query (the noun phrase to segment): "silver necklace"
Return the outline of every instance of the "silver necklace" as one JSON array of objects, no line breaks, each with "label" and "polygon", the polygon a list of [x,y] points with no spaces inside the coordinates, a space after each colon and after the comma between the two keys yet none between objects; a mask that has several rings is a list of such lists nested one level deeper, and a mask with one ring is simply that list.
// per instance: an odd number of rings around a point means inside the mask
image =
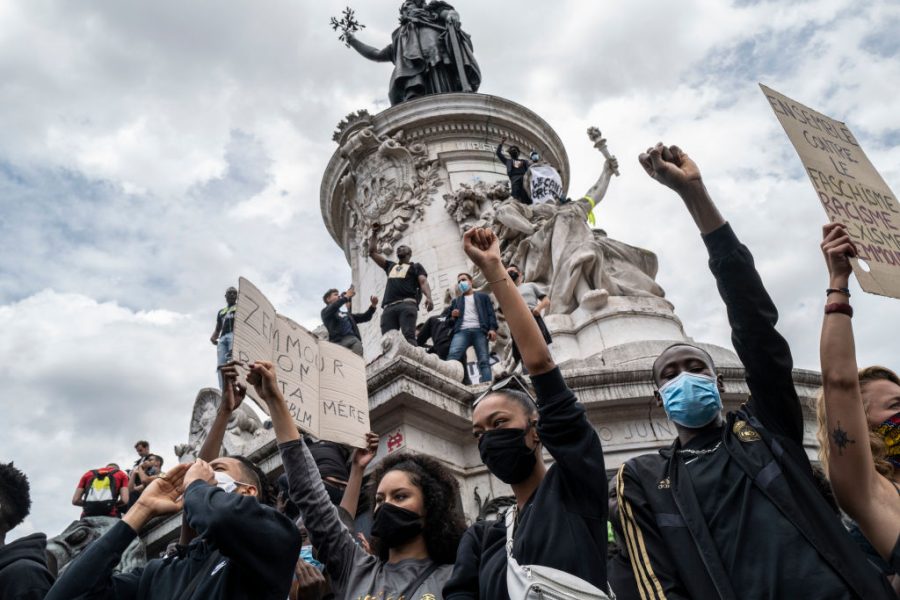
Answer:
[{"label": "silver necklace", "polygon": [[708,455],[713,453],[717,451],[723,442],[720,440],[714,447],[707,449],[696,450],[692,449],[682,449],[676,450],[676,454],[684,456],[696,456],[696,457]]}]

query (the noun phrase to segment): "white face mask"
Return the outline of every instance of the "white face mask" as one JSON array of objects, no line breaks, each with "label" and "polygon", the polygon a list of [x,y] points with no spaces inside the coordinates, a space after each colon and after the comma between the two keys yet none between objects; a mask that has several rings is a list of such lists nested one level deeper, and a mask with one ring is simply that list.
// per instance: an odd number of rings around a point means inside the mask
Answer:
[{"label": "white face mask", "polygon": [[238,485],[236,481],[226,473],[215,471],[214,476],[217,483],[217,487],[228,493],[230,493],[236,490]]}]

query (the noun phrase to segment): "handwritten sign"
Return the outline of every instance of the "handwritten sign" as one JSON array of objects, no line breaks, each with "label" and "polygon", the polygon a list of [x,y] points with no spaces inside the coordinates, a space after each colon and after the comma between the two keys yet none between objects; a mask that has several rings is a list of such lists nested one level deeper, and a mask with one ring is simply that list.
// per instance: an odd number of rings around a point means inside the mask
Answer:
[{"label": "handwritten sign", "polygon": [[801,159],[809,177],[830,220],[845,224],[865,265],[858,260],[852,260],[854,272],[862,288],[871,293],[900,298],[900,205],[886,183],[867,157],[854,136],[846,125],[813,110],[761,84],[762,90]]},{"label": "handwritten sign", "polygon": [[528,182],[526,185],[534,204],[538,204],[556,202],[563,196],[563,186],[561,176],[555,168],[547,163],[540,163],[530,166],[528,173]]},{"label": "handwritten sign", "polygon": [[[368,399],[364,360],[346,348],[320,340],[294,321],[278,313],[266,297],[248,279],[240,278],[239,291],[235,321],[233,357],[245,364],[260,360],[272,362],[276,367],[278,382],[296,424],[305,431],[318,438],[358,447],[362,445],[365,433],[369,431]],[[251,387],[247,392],[263,410],[268,411],[265,403]]]}]

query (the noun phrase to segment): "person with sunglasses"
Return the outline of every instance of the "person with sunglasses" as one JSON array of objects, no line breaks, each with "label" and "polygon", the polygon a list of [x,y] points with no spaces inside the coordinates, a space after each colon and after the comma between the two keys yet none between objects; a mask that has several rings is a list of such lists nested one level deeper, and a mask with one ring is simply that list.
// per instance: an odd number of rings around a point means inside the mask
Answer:
[{"label": "person with sunglasses", "polygon": [[[602,445],[582,406],[566,384],[551,355],[533,315],[501,261],[498,237],[490,229],[471,228],[464,237],[465,252],[486,277],[506,319],[512,336],[518,346],[536,394],[536,401],[521,389],[495,384],[474,406],[472,424],[482,460],[493,475],[511,486],[517,502],[503,518],[490,522],[479,522],[468,529],[461,541],[453,574],[442,592],[447,600],[523,598],[520,576],[521,572],[553,572],[552,578],[573,584],[579,598],[606,598],[607,512],[607,482]],[[548,468],[543,456],[544,447],[555,460]],[[508,571],[514,587],[508,586]]]}]

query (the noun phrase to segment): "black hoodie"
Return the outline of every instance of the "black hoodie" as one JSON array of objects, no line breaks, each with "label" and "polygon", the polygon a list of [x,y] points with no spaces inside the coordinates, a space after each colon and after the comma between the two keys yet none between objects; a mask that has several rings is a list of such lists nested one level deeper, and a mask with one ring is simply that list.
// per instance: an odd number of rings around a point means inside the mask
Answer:
[{"label": "black hoodie", "polygon": [[46,562],[46,551],[47,539],[45,534],[37,533],[20,539],[0,548],[0,600],[43,600],[53,583],[53,577],[47,567]]},{"label": "black hoodie", "polygon": [[201,535],[188,546],[185,556],[150,560],[146,566],[124,574],[113,575],[113,569],[137,533],[126,523],[121,521],[88,547],[66,570],[49,594],[46,600],[178,600],[196,580],[196,586],[188,598],[194,600],[282,600],[288,596],[294,570],[301,548],[301,536],[295,525],[286,517],[252,497],[230,493],[196,480],[186,490],[184,496],[184,514],[188,525]]}]

